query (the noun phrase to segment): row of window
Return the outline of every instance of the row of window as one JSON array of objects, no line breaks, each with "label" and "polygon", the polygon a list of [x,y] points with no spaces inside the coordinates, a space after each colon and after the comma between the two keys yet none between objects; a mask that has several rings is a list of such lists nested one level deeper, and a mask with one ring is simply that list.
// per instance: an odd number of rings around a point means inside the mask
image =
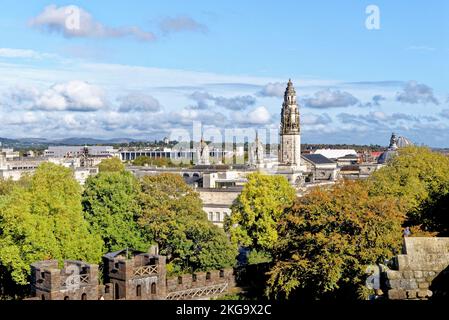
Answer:
[{"label": "row of window", "polygon": [[218,222],[224,222],[224,219],[226,214],[225,213],[215,212],[208,212],[208,219],[209,221]]}]

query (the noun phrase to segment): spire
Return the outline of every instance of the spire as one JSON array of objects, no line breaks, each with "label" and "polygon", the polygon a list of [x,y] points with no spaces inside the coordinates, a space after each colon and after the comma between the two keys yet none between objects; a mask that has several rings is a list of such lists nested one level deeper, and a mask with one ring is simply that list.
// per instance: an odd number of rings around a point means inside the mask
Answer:
[{"label": "spire", "polygon": [[293,96],[294,94],[296,97],[296,92],[292,82],[291,79],[289,79],[285,93],[285,97],[289,96]]}]

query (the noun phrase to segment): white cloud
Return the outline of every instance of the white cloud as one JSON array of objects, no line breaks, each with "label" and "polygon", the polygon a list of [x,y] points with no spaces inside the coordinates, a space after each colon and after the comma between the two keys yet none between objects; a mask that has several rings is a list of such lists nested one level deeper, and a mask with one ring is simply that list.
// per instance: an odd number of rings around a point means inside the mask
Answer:
[{"label": "white cloud", "polygon": [[162,32],[166,34],[171,33],[182,32],[186,31],[195,32],[207,32],[208,28],[204,25],[187,16],[179,16],[177,17],[169,17],[165,18],[161,21],[159,25]]},{"label": "white cloud", "polygon": [[235,123],[243,125],[264,125],[272,123],[272,117],[270,113],[266,107],[260,106],[246,113],[244,112],[235,112],[231,114],[231,116]]},{"label": "white cloud", "polygon": [[39,90],[33,87],[29,88],[17,88],[9,95],[13,102],[12,107],[17,108],[24,107],[30,109],[53,111],[95,111],[106,107],[106,97],[104,91],[99,87],[95,86],[83,81],[70,81],[68,82],[55,84],[45,90]]},{"label": "white cloud", "polygon": [[33,18],[29,21],[29,26],[53,33],[59,33],[68,38],[76,37],[95,38],[106,38],[133,37],[138,40],[147,41],[153,41],[157,37],[151,32],[147,32],[135,26],[121,27],[117,28],[107,26],[95,20],[93,16],[84,9],[74,6],[64,6],[58,7],[55,5],[49,5],[37,16]]},{"label": "white cloud", "polygon": [[283,97],[286,87],[286,83],[277,82],[275,83],[269,83],[263,87],[261,91],[258,92],[258,95],[266,97]]},{"label": "white cloud", "polygon": [[427,85],[418,83],[417,81],[412,80],[408,82],[404,87],[402,92],[398,92],[396,98],[399,102],[414,104],[423,103],[425,104],[430,103],[437,105],[440,103],[436,98],[433,93],[433,89]]},{"label": "white cloud", "polygon": [[119,109],[120,112],[157,112],[161,110],[161,106],[158,100],[151,96],[146,94],[140,93],[133,93],[116,99],[121,103]]},{"label": "white cloud", "polygon": [[301,119],[301,125],[306,125],[304,126],[311,125],[326,125],[332,123],[332,118],[326,113],[318,115],[316,114],[304,114]]},{"label": "white cloud", "polygon": [[25,49],[2,48],[0,48],[0,49],[0,57],[5,58],[15,58],[36,59],[41,59],[54,57],[55,56],[47,53],[41,53],[33,50]]},{"label": "white cloud", "polygon": [[189,95],[189,98],[195,101],[197,105],[189,106],[190,109],[195,109],[200,110],[209,109],[210,107],[208,103],[209,101],[213,101],[217,107],[222,107],[229,110],[239,110],[246,109],[247,107],[255,104],[256,100],[253,96],[248,95],[244,96],[227,97],[219,96],[214,96],[206,92],[195,91],[195,92]]},{"label": "white cloud", "polygon": [[312,98],[306,98],[303,100],[306,106],[312,108],[322,108],[320,109],[331,108],[346,107],[356,105],[360,101],[349,93],[344,91],[327,89],[320,91],[316,92]]}]

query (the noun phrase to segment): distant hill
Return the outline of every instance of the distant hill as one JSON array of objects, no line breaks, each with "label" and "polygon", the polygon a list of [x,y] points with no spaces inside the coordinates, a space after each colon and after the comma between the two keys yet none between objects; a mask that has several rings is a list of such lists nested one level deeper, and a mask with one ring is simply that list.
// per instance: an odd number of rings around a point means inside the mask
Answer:
[{"label": "distant hill", "polygon": [[139,141],[134,139],[128,138],[104,139],[86,138],[71,137],[73,138],[68,138],[57,140],[51,141],[50,144],[53,145],[97,145],[102,144],[100,145],[113,144],[118,144],[134,142]]},{"label": "distant hill", "polygon": [[139,140],[128,138],[102,139],[73,137],[61,139],[52,139],[30,138],[12,139],[4,138],[0,137],[1,147],[7,148],[24,149],[30,148],[31,149],[44,149],[51,145],[53,146],[62,145],[111,145],[131,143],[139,141]]}]

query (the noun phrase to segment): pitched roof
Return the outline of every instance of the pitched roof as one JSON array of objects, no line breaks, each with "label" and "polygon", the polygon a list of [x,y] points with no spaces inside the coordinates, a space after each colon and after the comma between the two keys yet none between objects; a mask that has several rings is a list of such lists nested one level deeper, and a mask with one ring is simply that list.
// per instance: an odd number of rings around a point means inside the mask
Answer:
[{"label": "pitched roof", "polygon": [[335,162],[320,154],[303,154],[302,157],[311,162],[315,164],[335,164]]}]

